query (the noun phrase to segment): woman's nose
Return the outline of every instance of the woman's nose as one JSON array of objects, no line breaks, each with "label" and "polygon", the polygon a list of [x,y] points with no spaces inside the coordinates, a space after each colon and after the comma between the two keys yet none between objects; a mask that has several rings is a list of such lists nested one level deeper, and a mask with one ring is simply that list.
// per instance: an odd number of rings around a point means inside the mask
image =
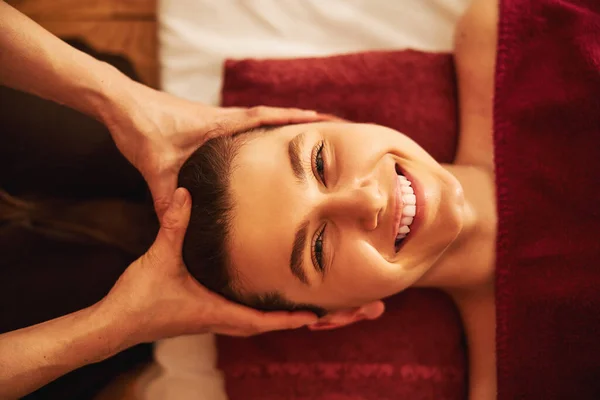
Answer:
[{"label": "woman's nose", "polygon": [[352,221],[357,221],[363,229],[369,230],[373,230],[378,226],[380,217],[386,205],[386,197],[379,191],[379,186],[375,180],[371,179],[365,179],[352,186],[331,194],[328,200],[329,211],[332,216]]}]

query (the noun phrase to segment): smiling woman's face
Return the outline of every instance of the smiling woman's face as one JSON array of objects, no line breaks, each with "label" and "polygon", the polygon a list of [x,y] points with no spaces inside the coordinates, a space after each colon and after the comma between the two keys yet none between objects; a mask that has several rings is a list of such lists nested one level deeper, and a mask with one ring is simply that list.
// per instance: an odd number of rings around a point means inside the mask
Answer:
[{"label": "smiling woman's face", "polygon": [[[232,225],[228,245],[236,281],[242,293],[257,294],[277,292],[293,303],[313,304],[328,309],[355,307],[396,293],[415,283],[429,270],[457,236],[462,227],[463,211],[463,193],[458,181],[417,144],[406,136],[393,130],[375,125],[342,123],[317,123],[286,126],[261,135],[256,135],[240,148],[231,177],[230,185],[234,207]],[[402,239],[407,230],[411,231]]]}]

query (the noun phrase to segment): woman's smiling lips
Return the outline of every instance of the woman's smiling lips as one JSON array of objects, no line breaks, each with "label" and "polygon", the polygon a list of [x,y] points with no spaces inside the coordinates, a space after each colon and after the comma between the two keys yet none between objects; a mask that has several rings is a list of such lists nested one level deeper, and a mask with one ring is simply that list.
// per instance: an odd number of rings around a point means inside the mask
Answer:
[{"label": "woman's smiling lips", "polygon": [[395,180],[394,197],[394,218],[392,226],[393,230],[394,250],[397,253],[410,232],[414,230],[413,222],[417,213],[417,196],[415,193],[416,189],[412,188],[413,184],[405,175],[398,164],[395,164],[395,172],[394,176]]},{"label": "woman's smiling lips", "polygon": [[[408,190],[408,195],[404,192],[404,196],[412,196],[411,201],[412,205],[407,206],[403,213],[408,215],[410,229],[411,237],[414,236],[419,227],[419,225],[424,214],[424,204],[425,198],[421,187],[415,177],[410,175],[407,171],[403,171],[403,175],[410,184],[410,190]],[[407,214],[408,207],[410,209]],[[401,226],[405,223],[401,222]],[[403,221],[405,216],[404,215],[402,219]]]}]

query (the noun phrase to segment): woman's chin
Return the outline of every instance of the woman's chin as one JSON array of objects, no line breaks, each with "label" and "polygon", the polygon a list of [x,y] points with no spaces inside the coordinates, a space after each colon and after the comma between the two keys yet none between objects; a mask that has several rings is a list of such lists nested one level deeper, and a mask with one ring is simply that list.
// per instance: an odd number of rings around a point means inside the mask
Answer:
[{"label": "woman's chin", "polygon": [[410,228],[411,232],[407,235],[406,240],[400,248],[394,262],[399,268],[398,274],[404,288],[411,286],[429,286],[427,280],[430,270],[434,268],[456,241],[463,229],[466,220],[465,201],[462,187],[456,178],[440,167],[440,171],[418,170],[407,170],[406,175],[411,182],[417,199],[416,214]]}]

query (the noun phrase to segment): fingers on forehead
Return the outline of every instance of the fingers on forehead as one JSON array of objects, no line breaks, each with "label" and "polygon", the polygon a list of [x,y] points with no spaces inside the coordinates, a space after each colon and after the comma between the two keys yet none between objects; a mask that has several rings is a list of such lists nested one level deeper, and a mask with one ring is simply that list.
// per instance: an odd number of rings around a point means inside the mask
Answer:
[{"label": "fingers on forehead", "polygon": [[267,312],[258,317],[253,321],[253,325],[263,331],[287,329],[297,328],[317,321],[317,317],[313,314],[302,312],[293,313],[285,312]]}]

